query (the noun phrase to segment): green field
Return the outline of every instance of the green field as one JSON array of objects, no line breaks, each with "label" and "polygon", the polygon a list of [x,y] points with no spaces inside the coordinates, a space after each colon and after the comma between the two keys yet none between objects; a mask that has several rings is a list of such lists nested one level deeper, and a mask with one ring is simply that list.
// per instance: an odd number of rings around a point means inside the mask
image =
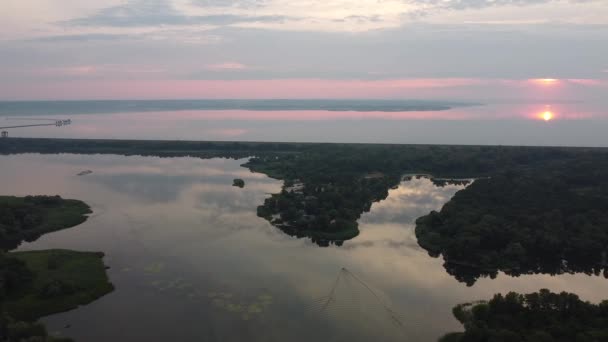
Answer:
[{"label": "green field", "polygon": [[55,313],[67,311],[89,303],[113,290],[113,286],[109,281],[105,271],[105,266],[102,259],[104,253],[96,252],[83,252],[56,249],[51,250],[20,252],[13,252],[8,255],[24,262],[29,270],[33,271],[33,279],[20,289],[9,294],[4,302],[4,309],[13,318],[21,320],[35,320],[41,317]]}]

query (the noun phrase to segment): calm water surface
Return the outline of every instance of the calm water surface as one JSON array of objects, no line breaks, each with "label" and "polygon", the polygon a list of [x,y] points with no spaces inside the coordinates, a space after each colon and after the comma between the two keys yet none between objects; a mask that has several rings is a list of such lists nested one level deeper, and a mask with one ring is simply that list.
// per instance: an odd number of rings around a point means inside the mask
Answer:
[{"label": "calm water surface", "polygon": [[[99,103],[93,101],[88,110],[94,112],[78,114],[78,110],[67,106],[63,114],[61,106],[49,108],[49,113],[45,113],[44,103],[38,105],[34,115],[0,108],[0,127],[14,125],[50,122],[52,126],[7,129],[10,136],[19,137],[99,138],[112,139],[216,140],[297,142],[331,142],[447,144],[595,146],[608,146],[608,106],[604,104],[577,103],[490,104],[477,106],[457,107],[442,111],[410,111],[404,112],[382,111],[369,112],[312,110],[282,110],[262,111],[240,110],[181,110],[137,112],[138,108],[124,108],[105,113],[97,113]],[[54,127],[51,121],[39,120],[44,118],[73,119],[70,126]],[[546,112],[551,113],[552,120],[546,123],[542,118]]]},{"label": "calm water surface", "polygon": [[[489,297],[496,292],[517,291],[529,292],[544,288],[577,292],[584,299],[595,301],[608,297],[608,287],[605,279],[583,275],[509,277],[501,274],[496,280],[480,279],[472,288],[459,283],[445,272],[441,259],[431,258],[417,245],[413,223],[416,218],[442,206],[461,186],[436,187],[425,178],[404,182],[360,219],[360,236],[337,247],[321,248],[307,240],[287,236],[256,215],[256,208],[269,194],[280,191],[280,182],[240,167],[244,160],[137,157],[102,155],[26,155],[0,156],[0,187],[2,195],[58,194],[64,197],[82,199],[91,205],[94,212],[88,221],[78,227],[46,235],[36,242],[22,245],[19,250],[62,248],[105,252],[109,275],[116,288],[114,292],[87,306],[43,319],[52,333],[72,337],[79,341],[149,341],[164,340],[187,341],[362,341],[433,341],[446,332],[460,330],[460,326],[450,313],[456,303]],[[246,183],[244,190],[230,186],[234,178],[243,178]],[[78,172],[91,169],[93,174],[77,176]],[[350,273],[340,272],[345,267]]]}]

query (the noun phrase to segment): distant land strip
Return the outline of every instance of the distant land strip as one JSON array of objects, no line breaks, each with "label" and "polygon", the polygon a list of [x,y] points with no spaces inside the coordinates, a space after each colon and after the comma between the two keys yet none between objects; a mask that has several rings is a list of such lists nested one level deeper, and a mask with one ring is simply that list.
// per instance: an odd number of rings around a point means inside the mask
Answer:
[{"label": "distant land strip", "polygon": [[[427,152],[445,152],[446,148],[452,152],[464,150],[472,151],[485,150],[489,152],[497,149],[517,150],[523,153],[530,151],[560,151],[583,152],[601,151],[608,152],[608,148],[602,147],[556,147],[544,146],[470,145],[390,144],[344,143],[292,142],[225,141],[163,140],[94,139],[48,138],[27,138],[14,137],[0,139],[0,154],[37,153],[61,153],[104,154],[164,156],[225,157],[244,158],[266,153],[298,153],[326,147],[335,148],[370,148],[376,150],[390,148],[392,152],[411,152],[412,150],[431,149]],[[442,176],[436,173],[436,177]],[[447,174],[451,177],[456,175]]]},{"label": "distant land strip", "polygon": [[457,107],[481,105],[477,103],[450,101],[418,100],[343,100],[327,99],[317,100],[275,99],[253,100],[213,100],[100,100],[78,101],[0,101],[0,116],[5,117],[13,116],[46,115],[106,114],[117,113],[180,111],[236,110],[259,111],[343,111],[366,112],[400,112],[423,111],[442,111]]}]

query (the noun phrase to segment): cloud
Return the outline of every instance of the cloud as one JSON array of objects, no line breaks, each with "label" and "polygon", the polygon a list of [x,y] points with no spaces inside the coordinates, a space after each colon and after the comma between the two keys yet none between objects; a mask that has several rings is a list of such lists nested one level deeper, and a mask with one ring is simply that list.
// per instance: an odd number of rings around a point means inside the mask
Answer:
[{"label": "cloud", "polygon": [[590,87],[601,87],[606,85],[606,82],[601,80],[595,79],[568,79],[564,81],[574,84]]},{"label": "cloud", "polygon": [[449,1],[441,0],[415,0],[414,2],[417,4],[429,5],[434,8],[449,9],[459,10],[470,9],[476,9],[489,7],[508,6],[517,6],[534,5],[547,3],[556,1],[558,0],[453,0]]},{"label": "cloud", "polygon": [[[439,23],[452,22],[460,24],[508,24],[560,22],[593,23],[607,23],[608,7],[603,0],[383,0],[311,0],[305,1],[271,0],[114,0],[106,3],[106,7],[86,5],[74,2],[61,7],[62,15],[48,15],[46,22],[42,13],[53,12],[49,9],[33,12],[36,18],[30,18],[30,23],[23,20],[16,22],[10,6],[6,14],[0,14],[0,19],[9,23],[9,30],[0,34],[0,39],[15,39],[19,36],[31,39],[35,37],[50,36],[49,41],[105,40],[118,39],[113,34],[132,35],[143,29],[163,31],[181,28],[195,31],[215,29],[225,27],[239,27],[281,31],[352,32],[361,32],[402,27],[409,22],[428,22]],[[37,0],[22,0],[25,4],[21,6],[19,16],[26,16],[27,10]]]},{"label": "cloud", "polygon": [[235,62],[223,62],[225,63],[211,64],[207,65],[205,68],[206,70],[215,71],[232,71],[243,70],[247,68],[247,66],[243,64]]},{"label": "cloud", "polygon": [[266,5],[271,1],[265,0],[242,0],[238,1],[230,0],[193,0],[192,3],[202,7],[220,7],[243,8],[250,9],[255,8],[259,8]]},{"label": "cloud", "polygon": [[[608,28],[608,4],[606,0],[578,2],[571,0],[356,0],[109,0],[100,5],[69,0],[52,14],[54,0],[10,0],[6,11],[0,11],[0,19],[8,23],[0,34],[0,82],[9,86],[19,83],[36,85],[38,75],[26,71],[48,69],[42,73],[42,81],[75,79],[80,80],[112,79],[149,80],[153,78],[175,80],[233,80],[306,79],[375,80],[425,78],[472,79],[525,79],[551,77],[561,79],[608,79],[606,60],[608,48],[604,43]],[[167,70],[162,74],[121,71],[107,65],[145,66],[151,69]],[[403,14],[423,10],[429,14],[418,20],[410,20]],[[588,92],[594,92],[591,81],[570,84]],[[96,73],[86,69],[79,66],[96,66]],[[10,3],[20,4],[17,11]],[[483,90],[485,85],[471,85]]]},{"label": "cloud", "polygon": [[83,34],[63,35],[59,35],[40,37],[32,39],[29,41],[40,42],[75,42],[98,41],[110,41],[123,39],[129,36],[122,34],[116,34],[94,33],[89,34]]},{"label": "cloud", "polygon": [[289,17],[285,16],[275,15],[253,16],[232,15],[228,14],[217,14],[219,15],[196,16],[192,17],[188,17],[189,21],[193,24],[201,24],[224,25],[228,25],[242,23],[269,22],[280,22],[284,21]]},{"label": "cloud", "polygon": [[[411,18],[417,19],[435,14],[456,11],[463,11],[504,8],[518,8],[530,6],[537,6],[542,5],[551,6],[562,5],[571,6],[575,4],[581,4],[597,2],[599,0],[452,0],[448,1],[442,0],[411,0],[410,3],[417,5],[417,9],[408,13],[407,16]],[[538,19],[530,20],[532,19],[518,18],[521,20],[505,20],[502,18],[495,18],[490,20],[481,20],[467,21],[470,23],[475,23],[486,24],[484,23],[496,24],[534,23],[543,21]]]},{"label": "cloud", "polygon": [[129,2],[125,5],[114,6],[100,10],[91,15],[74,19],[64,22],[66,25],[81,26],[111,27],[172,26],[203,25],[211,25],[220,26],[241,23],[264,22],[279,22],[285,20],[286,16],[274,15],[246,15],[230,14],[186,15],[174,9],[174,8],[168,0],[137,0]]},{"label": "cloud", "polygon": [[[604,15],[607,11],[601,9],[603,0],[381,0],[360,0],[356,1],[340,0],[321,0],[299,1],[276,0],[254,1],[223,1],[219,0],[207,1],[173,0],[174,7],[183,13],[190,15],[202,15],[212,13],[247,15],[252,12],[266,16],[280,16],[282,20],[263,20],[252,22],[241,22],[237,24],[244,27],[296,31],[317,31],[358,32],[399,27],[409,22],[426,21],[437,16],[449,20],[450,14],[462,12],[481,16],[477,19],[468,19],[469,22],[500,23],[504,20],[508,23],[517,23],[521,21],[528,23],[549,22],[553,20],[572,21],[586,23],[607,22]],[[514,19],[504,19],[500,12],[504,9],[508,12],[530,9],[528,14],[517,13]],[[456,19],[457,24],[465,21]],[[600,8],[600,14],[596,14]]]},{"label": "cloud", "polygon": [[597,2],[602,0],[452,0],[448,1],[442,0],[412,0],[409,2],[420,6],[424,6],[434,10],[450,9],[451,10],[458,10],[481,9],[491,7],[514,7],[531,6],[535,5],[564,3],[569,4],[581,4]]},{"label": "cloud", "polygon": [[[25,42],[40,43],[72,43],[76,44],[80,43],[93,42],[98,43],[103,42],[140,41],[145,40],[158,42],[167,41],[178,42],[186,44],[194,44],[201,45],[212,44],[220,42],[222,38],[220,36],[208,33],[209,28],[195,27],[187,26],[176,28],[156,28],[123,30],[123,33],[103,33],[66,34],[42,36],[24,40]],[[112,29],[111,32],[116,32],[121,30]]]},{"label": "cloud", "polygon": [[165,69],[154,66],[148,66],[139,64],[135,65],[107,64],[92,64],[88,65],[70,65],[50,67],[32,68],[27,68],[19,70],[12,70],[12,72],[25,78],[34,79],[40,81],[82,80],[93,79],[99,80],[104,79],[117,79],[127,77],[131,78],[136,77],[142,79],[157,77],[166,73]]},{"label": "cloud", "polygon": [[187,24],[186,18],[174,10],[166,0],[138,0],[132,1],[124,5],[120,5],[102,9],[91,15],[66,21],[66,23],[79,26],[119,26],[123,27],[134,26],[178,25],[183,25]]},{"label": "cloud", "polygon": [[203,28],[189,27],[184,28],[168,29],[160,29],[132,36],[133,38],[158,42],[179,42],[188,45],[203,45],[216,44],[221,42],[223,38],[218,35],[206,33],[207,29]]}]

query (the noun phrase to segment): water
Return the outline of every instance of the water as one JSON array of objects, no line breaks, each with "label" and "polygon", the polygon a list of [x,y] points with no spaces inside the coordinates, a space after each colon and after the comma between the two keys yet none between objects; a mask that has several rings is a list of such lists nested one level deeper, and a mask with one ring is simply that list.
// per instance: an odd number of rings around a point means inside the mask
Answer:
[{"label": "water", "polygon": [[[436,187],[424,178],[402,183],[359,220],[361,235],[339,247],[320,248],[308,240],[287,236],[256,215],[256,208],[269,194],[280,190],[280,182],[240,167],[244,160],[138,157],[106,155],[24,155],[0,156],[0,188],[3,195],[52,194],[84,200],[92,206],[94,212],[88,221],[77,227],[46,235],[35,242],[22,245],[19,250],[63,248],[104,252],[110,278],[117,288],[114,292],[84,307],[43,319],[51,332],[72,337],[79,341],[145,341],[168,340],[191,341],[370,341],[434,341],[444,333],[463,329],[450,313],[454,304],[491,297],[495,293],[508,291],[531,292],[544,288],[574,292],[584,299],[595,302],[608,297],[606,278],[585,275],[530,275],[513,278],[500,274],[496,280],[481,279],[472,287],[466,287],[445,272],[441,259],[431,258],[417,245],[413,223],[416,218],[442,206],[461,186]],[[233,178],[244,178],[246,186],[242,189],[231,186]],[[324,305],[335,283],[331,305]],[[76,176],[81,170],[93,170],[92,175]],[[373,294],[354,278],[362,281],[373,290]],[[345,267],[351,275],[342,273]]]},{"label": "water", "polygon": [[283,111],[314,110],[367,112],[372,111],[397,112],[419,110],[443,110],[455,107],[467,107],[475,104],[454,101],[406,100],[354,100],[326,99],[318,100],[296,99],[250,100],[241,100],[237,99],[227,100],[205,99],[207,100],[118,100],[76,101],[10,101],[0,102],[0,115],[58,115],[81,114],[102,114],[106,113],[184,111],[198,110],[203,111],[214,110]]},{"label": "water", "polygon": [[[458,106],[448,103],[405,101],[337,101],[197,101],[143,101],[139,102],[121,101],[50,102],[0,103],[0,127],[36,123],[54,123],[31,119],[72,119],[72,125],[59,127],[51,126],[8,129],[9,136],[27,137],[192,140],[249,141],[330,142],[445,144],[594,146],[608,146],[608,112],[605,105],[586,103],[497,103],[473,106]],[[432,109],[437,105],[454,106],[448,110],[418,110],[421,105]],[[546,123],[542,119],[548,111],[554,119]]]}]

